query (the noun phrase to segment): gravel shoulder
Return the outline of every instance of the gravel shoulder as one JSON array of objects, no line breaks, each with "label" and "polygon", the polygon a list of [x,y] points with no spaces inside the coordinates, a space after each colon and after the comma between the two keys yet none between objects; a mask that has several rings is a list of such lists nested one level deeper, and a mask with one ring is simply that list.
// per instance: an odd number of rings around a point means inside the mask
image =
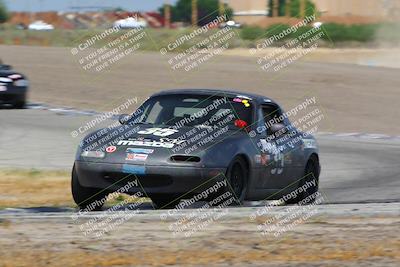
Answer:
[{"label": "gravel shoulder", "polygon": [[[400,238],[398,231],[400,224],[399,203],[390,204],[338,205],[319,206],[317,214],[303,223],[277,237],[271,236],[261,236],[257,228],[258,221],[250,221],[247,215],[251,212],[251,208],[232,208],[227,216],[187,238],[175,238],[169,230],[170,220],[160,221],[158,212],[142,212],[99,239],[85,237],[68,214],[46,214],[45,218],[37,214],[1,216],[0,225],[1,244],[0,257],[1,266],[160,266],[166,265],[175,266],[334,266],[342,265],[349,266],[397,266],[400,257],[398,253]],[[282,207],[278,207],[271,215],[279,213]]]}]

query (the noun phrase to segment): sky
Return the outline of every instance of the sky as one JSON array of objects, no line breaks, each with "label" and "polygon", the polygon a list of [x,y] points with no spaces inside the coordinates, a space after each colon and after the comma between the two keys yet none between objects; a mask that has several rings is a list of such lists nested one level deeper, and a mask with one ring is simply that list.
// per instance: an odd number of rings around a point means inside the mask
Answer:
[{"label": "sky", "polygon": [[[107,8],[115,8],[120,7],[130,11],[154,11],[158,9],[166,0],[3,0],[7,7],[9,11],[28,11],[32,12],[47,11],[74,11],[97,10]],[[178,0],[170,0],[170,3],[174,3]],[[75,8],[78,7],[79,9]]]}]

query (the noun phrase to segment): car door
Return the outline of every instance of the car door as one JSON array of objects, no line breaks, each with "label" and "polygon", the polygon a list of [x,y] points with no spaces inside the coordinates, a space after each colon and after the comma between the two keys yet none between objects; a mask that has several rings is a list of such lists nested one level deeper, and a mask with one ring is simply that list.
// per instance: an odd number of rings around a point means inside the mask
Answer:
[{"label": "car door", "polygon": [[259,143],[263,154],[267,154],[268,159],[268,163],[263,166],[263,170],[261,182],[264,188],[279,189],[285,188],[293,182],[293,159],[292,150],[287,145],[290,139],[290,137],[285,134],[280,135],[278,139],[271,130],[271,126],[276,123],[280,123],[285,124],[285,120],[283,118],[281,109],[276,105],[272,103],[261,105],[259,113],[262,117],[263,126],[258,130],[261,130]]}]

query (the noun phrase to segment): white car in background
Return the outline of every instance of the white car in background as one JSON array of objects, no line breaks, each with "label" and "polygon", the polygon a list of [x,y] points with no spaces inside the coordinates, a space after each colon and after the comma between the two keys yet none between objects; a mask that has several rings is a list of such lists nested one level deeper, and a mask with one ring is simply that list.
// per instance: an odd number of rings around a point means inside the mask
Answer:
[{"label": "white car in background", "polygon": [[49,31],[54,30],[54,26],[43,21],[39,20],[40,21],[36,21],[30,24],[29,23],[28,29],[31,30],[45,31]]},{"label": "white car in background", "polygon": [[113,25],[114,27],[118,27],[124,29],[129,29],[142,28],[146,28],[148,25],[146,21],[144,20],[139,20],[135,18],[131,17],[129,17],[127,18],[115,21]]},{"label": "white car in background", "polygon": [[224,22],[220,24],[219,23],[219,28],[224,28],[228,27],[235,28],[241,28],[242,26],[243,25],[234,21],[230,20],[231,21]]}]

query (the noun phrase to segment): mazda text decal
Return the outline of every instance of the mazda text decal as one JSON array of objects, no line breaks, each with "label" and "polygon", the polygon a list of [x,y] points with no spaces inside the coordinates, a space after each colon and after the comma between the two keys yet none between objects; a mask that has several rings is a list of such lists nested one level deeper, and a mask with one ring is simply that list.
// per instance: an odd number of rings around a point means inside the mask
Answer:
[{"label": "mazda text decal", "polygon": [[168,148],[172,148],[176,145],[178,145],[186,141],[184,140],[172,139],[166,138],[162,138],[159,140],[151,140],[147,139],[141,140],[122,140],[117,143],[118,146],[138,146],[157,147]]}]

